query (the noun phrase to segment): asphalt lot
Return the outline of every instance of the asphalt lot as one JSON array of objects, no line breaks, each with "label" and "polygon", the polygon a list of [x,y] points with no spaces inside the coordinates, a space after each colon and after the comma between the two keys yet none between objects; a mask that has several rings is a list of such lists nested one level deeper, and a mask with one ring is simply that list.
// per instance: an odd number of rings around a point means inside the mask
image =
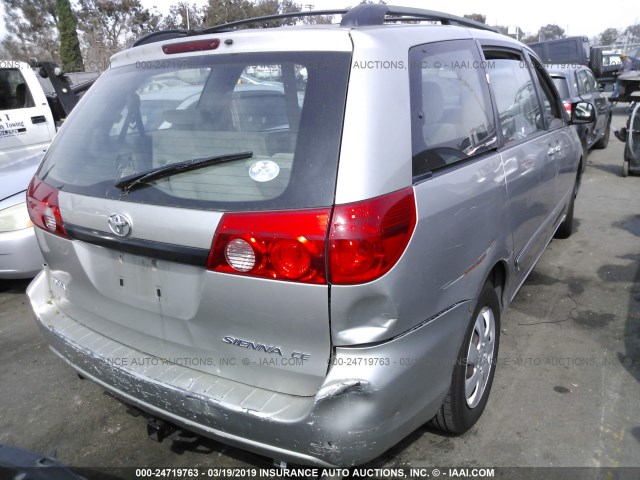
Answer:
[{"label": "asphalt lot", "polygon": [[[488,407],[477,426],[461,437],[445,436],[423,427],[372,464],[377,467],[419,467],[423,466],[486,467],[541,466],[566,467],[640,467],[640,177],[621,178],[623,144],[612,136],[608,149],[592,151],[576,205],[576,231],[569,240],[553,240],[504,317],[498,369]],[[45,453],[56,451],[58,459],[67,465],[86,468],[131,466],[172,467],[269,467],[270,460],[207,440],[191,445],[152,442],[147,436],[144,419],[128,416],[123,406],[89,381],[80,380],[73,371],[49,351],[35,325],[24,290],[29,282],[0,281],[0,444],[12,445]],[[625,124],[624,107],[617,107],[613,125],[619,127]]]}]

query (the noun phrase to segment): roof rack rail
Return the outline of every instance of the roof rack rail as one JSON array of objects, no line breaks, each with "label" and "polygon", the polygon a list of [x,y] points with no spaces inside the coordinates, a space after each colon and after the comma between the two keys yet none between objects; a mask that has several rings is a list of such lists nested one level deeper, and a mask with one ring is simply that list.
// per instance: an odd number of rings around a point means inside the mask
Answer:
[{"label": "roof rack rail", "polygon": [[469,27],[496,32],[497,30],[485,24],[473,20],[444,13],[425,9],[379,4],[361,4],[349,10],[343,17],[341,22],[341,26],[367,26],[380,25],[391,22],[408,21],[438,21],[444,25],[456,25]]},{"label": "roof rack rail", "polygon": [[313,16],[336,15],[344,15],[350,10],[346,9],[337,9],[335,10],[329,10],[307,11],[293,12],[257,17],[241,20],[231,22],[203,29],[202,32],[206,34],[227,31],[235,27],[248,24],[252,24],[290,18],[297,18]]},{"label": "roof rack rail", "polygon": [[373,26],[405,21],[438,21],[445,25],[456,25],[498,32],[494,28],[476,21],[440,12],[422,9],[378,4],[362,4],[349,9],[324,10],[292,12],[251,18],[227,23],[199,30],[165,30],[151,33],[137,40],[132,47],[165,40],[195,35],[206,34],[229,31],[239,26],[292,18],[299,18],[315,16],[342,15],[341,26],[352,27]]}]

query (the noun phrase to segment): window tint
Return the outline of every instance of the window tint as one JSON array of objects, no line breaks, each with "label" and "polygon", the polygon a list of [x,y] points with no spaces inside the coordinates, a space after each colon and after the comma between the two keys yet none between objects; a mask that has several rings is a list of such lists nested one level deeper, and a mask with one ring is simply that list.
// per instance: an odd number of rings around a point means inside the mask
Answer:
[{"label": "window tint", "polygon": [[502,52],[485,52],[485,56],[489,62],[488,72],[492,89],[496,100],[500,121],[500,125],[505,143],[507,144],[524,139],[544,129],[540,107],[532,77],[529,69],[519,54],[512,54],[506,55]]},{"label": "window tint", "polygon": [[587,70],[585,72],[587,76],[588,80],[588,84],[589,83],[591,88],[591,92],[595,93],[596,92],[600,92],[599,87],[595,78],[591,71]]},{"label": "window tint", "polygon": [[28,87],[19,69],[0,69],[0,110],[4,110],[26,108],[34,107],[35,105]]},{"label": "window tint", "polygon": [[577,72],[578,93],[581,95],[585,95],[586,94],[591,93],[591,86],[588,78],[585,71],[582,70]]},{"label": "window tint", "polygon": [[562,127],[564,124],[562,111],[563,107],[560,100],[552,87],[552,83],[543,66],[534,59],[530,57],[530,62],[534,67],[534,71],[536,75],[540,89],[541,100],[543,107],[544,116],[546,127],[549,130]]},{"label": "window tint", "polygon": [[[288,52],[194,57],[173,62],[129,65],[111,69],[100,78],[101,88],[88,91],[82,108],[74,112],[52,145],[40,170],[50,183],[60,185],[63,190],[90,195],[98,195],[128,201],[184,207],[226,210],[258,210],[284,208],[307,208],[330,205],[333,198],[350,56],[346,53]],[[175,163],[251,151],[251,158],[207,166],[153,181],[124,195],[114,184],[124,177]],[[255,75],[261,65],[268,65],[269,80]]]},{"label": "window tint", "polygon": [[473,155],[496,147],[496,140],[492,109],[482,60],[474,43],[467,41],[450,41],[414,47],[410,52],[410,75],[412,130],[413,175],[419,175],[465,159]]},{"label": "window tint", "polygon": [[553,63],[569,63],[574,61],[578,58],[580,58],[578,54],[578,46],[575,40],[563,40],[558,42],[550,43],[548,47],[549,49],[549,58],[552,59]]},{"label": "window tint", "polygon": [[552,79],[562,99],[569,99],[570,97],[569,89],[566,77],[560,76],[553,76]]}]

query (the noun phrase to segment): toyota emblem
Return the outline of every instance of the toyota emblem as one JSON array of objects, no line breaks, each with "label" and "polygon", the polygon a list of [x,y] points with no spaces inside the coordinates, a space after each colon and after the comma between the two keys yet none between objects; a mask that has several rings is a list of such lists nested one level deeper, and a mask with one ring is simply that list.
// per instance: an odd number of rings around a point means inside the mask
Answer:
[{"label": "toyota emblem", "polygon": [[119,213],[114,213],[109,216],[108,220],[108,224],[111,231],[116,235],[120,237],[128,237],[132,230],[132,223],[130,219],[127,215]]}]

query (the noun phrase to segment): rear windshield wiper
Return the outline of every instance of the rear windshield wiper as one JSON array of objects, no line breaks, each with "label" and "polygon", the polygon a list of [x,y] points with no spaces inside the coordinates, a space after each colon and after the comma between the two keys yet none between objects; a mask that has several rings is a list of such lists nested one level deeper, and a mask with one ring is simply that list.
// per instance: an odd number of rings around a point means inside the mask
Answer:
[{"label": "rear windshield wiper", "polygon": [[126,193],[137,186],[156,180],[170,176],[213,165],[234,161],[252,158],[254,152],[242,152],[231,154],[219,155],[211,157],[199,158],[189,160],[165,165],[143,172],[127,176],[120,179],[116,182],[114,186],[121,189]]}]

